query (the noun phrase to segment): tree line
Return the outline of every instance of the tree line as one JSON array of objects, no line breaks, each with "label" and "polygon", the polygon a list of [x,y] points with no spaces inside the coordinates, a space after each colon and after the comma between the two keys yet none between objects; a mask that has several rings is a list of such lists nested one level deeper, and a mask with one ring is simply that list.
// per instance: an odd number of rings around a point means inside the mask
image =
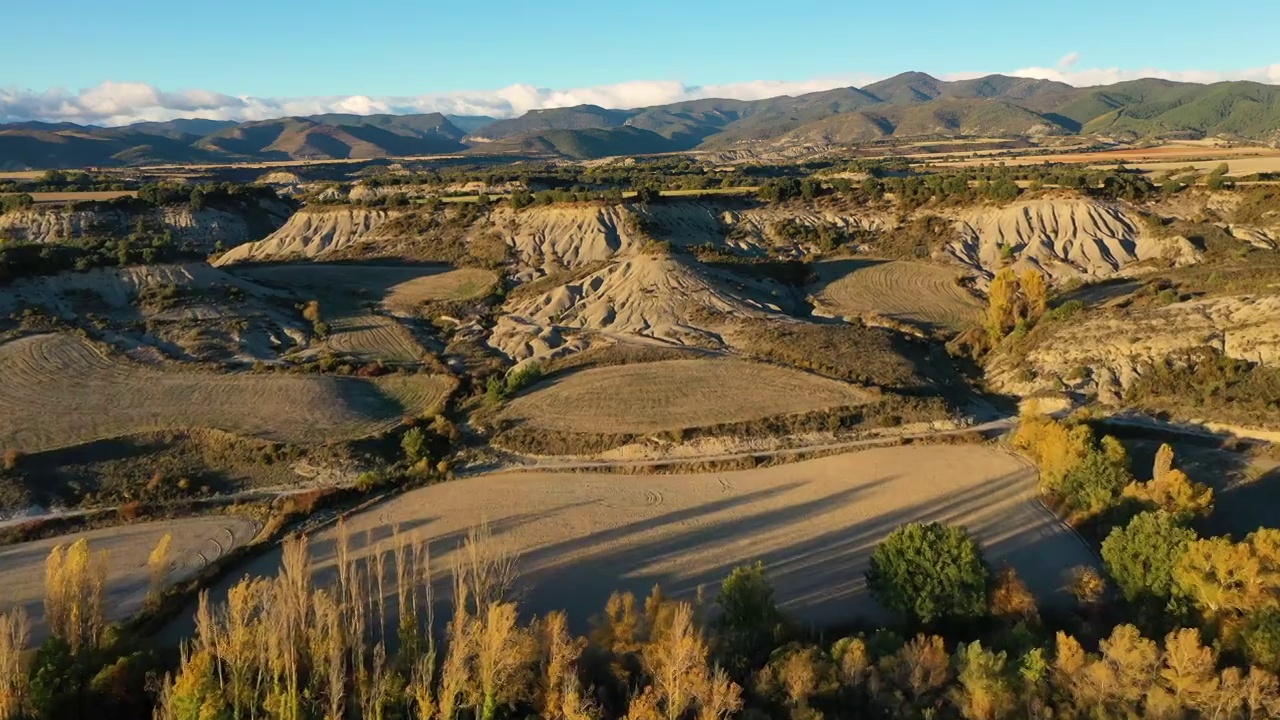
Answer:
[{"label": "tree line", "polygon": [[[726,720],[737,717],[818,718],[900,717],[993,720],[1008,718],[1255,718],[1280,713],[1280,683],[1274,673],[1280,654],[1241,653],[1212,629],[1181,624],[1145,634],[1135,623],[1105,624],[1106,580],[1090,569],[1081,569],[1071,587],[1079,603],[1067,622],[1041,613],[1034,597],[1012,568],[991,569],[974,539],[961,527],[914,523],[895,530],[875,550],[865,579],[870,593],[897,618],[891,627],[834,637],[814,633],[779,609],[762,563],[739,567],[726,577],[713,598],[674,599],[655,587],[647,598],[614,592],[583,636],[573,633],[564,612],[525,620],[517,599],[518,557],[482,527],[467,534],[447,569],[449,615],[437,619],[437,574],[425,542],[397,529],[381,541],[337,527],[333,580],[317,586],[306,537],[290,537],[283,545],[280,571],[273,577],[242,579],[216,604],[202,594],[195,616],[197,631],[171,666],[103,622],[105,555],[94,555],[83,541],[51,552],[46,575],[46,620],[51,633],[28,662],[22,655],[30,629],[20,610],[0,616],[0,718],[139,718],[153,703],[159,720],[362,718],[605,720]],[[1235,618],[1246,604],[1273,607],[1274,589],[1260,582],[1221,583],[1210,565],[1239,574],[1280,557],[1272,534],[1259,534],[1244,543],[1187,540],[1172,581],[1214,618]],[[169,544],[163,539],[147,563],[153,598],[166,579]],[[1127,595],[1133,581],[1107,549],[1107,568]],[[1156,462],[1160,479],[1178,472],[1164,451]],[[1243,622],[1240,633],[1260,644],[1259,631]]]}]

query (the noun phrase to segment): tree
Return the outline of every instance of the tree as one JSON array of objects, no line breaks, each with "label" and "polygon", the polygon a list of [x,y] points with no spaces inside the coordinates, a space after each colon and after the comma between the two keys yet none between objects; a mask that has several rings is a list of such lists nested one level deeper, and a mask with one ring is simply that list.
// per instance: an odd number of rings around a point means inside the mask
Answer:
[{"label": "tree", "polygon": [[1242,543],[1232,543],[1229,538],[1218,537],[1195,541],[1189,544],[1176,565],[1173,574],[1175,586],[1187,595],[1211,618],[1251,613],[1278,606],[1277,592],[1280,588],[1280,531],[1264,528],[1250,535]]},{"label": "tree", "polygon": [[1012,268],[1002,268],[993,278],[989,287],[988,296],[987,329],[993,342],[997,342],[1005,336],[1010,328],[1016,324],[1018,315],[1019,289],[1019,282],[1016,274]]},{"label": "tree", "polygon": [[1095,569],[1091,566],[1075,566],[1070,573],[1069,592],[1074,596],[1079,604],[1087,608],[1098,606],[1102,601],[1107,591],[1106,579]]},{"label": "tree", "polygon": [[1173,515],[1181,520],[1187,520],[1198,515],[1207,515],[1213,510],[1214,494],[1212,490],[1203,484],[1194,482],[1181,470],[1171,470],[1158,478],[1144,483],[1132,483],[1124,489],[1124,496],[1135,500],[1151,508],[1162,510]]},{"label": "tree", "polygon": [[157,720],[228,720],[232,716],[224,698],[216,671],[217,659],[210,648],[202,648],[193,651],[181,661],[181,670],[175,679],[167,678],[161,691],[156,716]]},{"label": "tree", "polygon": [[997,573],[990,601],[990,611],[992,616],[1009,623],[1024,622],[1033,624],[1038,622],[1039,614],[1035,599],[1012,566],[1005,563]]},{"label": "tree", "polygon": [[106,580],[107,560],[105,551],[91,556],[87,539],[81,538],[68,547],[58,545],[52,549],[46,563],[44,603],[46,622],[52,634],[66,641],[74,654],[84,648],[93,648],[97,646],[105,625],[103,614],[103,596]]},{"label": "tree", "polygon": [[420,428],[414,427],[405,432],[401,441],[401,446],[407,460],[412,464],[416,463],[427,457],[426,440],[426,436]]},{"label": "tree", "polygon": [[27,674],[22,657],[27,648],[30,637],[30,624],[24,609],[21,606],[7,613],[0,614],[0,720],[10,720],[23,716],[27,705]]},{"label": "tree", "polygon": [[76,651],[63,637],[49,636],[36,651],[30,670],[29,701],[36,717],[51,718],[78,717],[81,713],[81,698],[85,683],[88,679],[90,653]]},{"label": "tree", "polygon": [[642,185],[635,188],[635,201],[642,204],[650,204],[656,202],[660,197],[661,193],[659,189],[651,185]]},{"label": "tree", "polygon": [[1180,708],[1193,708],[1206,706],[1218,689],[1218,680],[1216,670],[1216,655],[1212,649],[1203,645],[1198,630],[1185,628],[1172,631],[1165,638],[1163,660],[1163,666],[1159,671],[1159,684],[1174,706]]},{"label": "tree", "polygon": [[783,618],[773,599],[773,590],[765,577],[763,562],[757,562],[753,565],[736,567],[723,582],[715,601],[722,611],[717,621],[718,638],[721,644],[720,653],[727,668],[742,677],[751,669],[759,666],[768,656]]},{"label": "tree", "polygon": [[1270,608],[1249,614],[1241,631],[1241,640],[1245,654],[1252,665],[1274,672],[1280,670],[1280,610]]},{"label": "tree", "polygon": [[1145,483],[1133,483],[1125,488],[1124,495],[1150,507],[1166,511],[1185,521],[1197,515],[1207,515],[1213,508],[1213,491],[1203,484],[1194,482],[1183,472],[1174,468],[1174,450],[1167,444],[1162,444],[1157,453],[1153,466],[1152,479]]},{"label": "tree", "polygon": [[707,684],[709,669],[707,665],[708,649],[700,631],[693,623],[693,608],[687,602],[674,603],[670,617],[670,624],[660,631],[642,651],[644,666],[652,681],[652,689],[656,694],[663,717],[667,720],[676,720],[697,702],[698,694]]},{"label": "tree", "polygon": [[1047,416],[1038,414],[1032,409],[1020,416],[1018,428],[1013,437],[1014,447],[1031,455],[1039,470],[1042,489],[1052,492],[1060,492],[1062,483],[1068,472],[1082,461],[1093,445],[1093,433],[1086,424],[1068,425],[1057,421]]},{"label": "tree", "polygon": [[1173,448],[1168,443],[1162,443],[1155,456],[1153,464],[1152,479],[1159,479],[1172,470],[1175,457]]},{"label": "tree", "polygon": [[1119,503],[1125,489],[1132,481],[1127,468],[1103,450],[1092,449],[1084,455],[1083,459],[1068,471],[1062,480],[1059,495],[1068,508],[1084,518],[1095,516],[1110,509]]},{"label": "tree", "polygon": [[1228,184],[1226,177],[1230,170],[1228,163],[1225,162],[1218,165],[1206,178],[1206,184],[1210,190],[1220,190],[1226,188]]},{"label": "tree", "polygon": [[799,197],[802,191],[800,181],[793,177],[787,177],[765,182],[760,188],[758,192],[759,197],[768,202],[784,202],[795,197]]},{"label": "tree", "polygon": [[882,605],[913,623],[927,625],[946,620],[963,620],[977,618],[986,612],[986,595],[989,572],[978,544],[964,528],[936,523],[912,523],[895,530],[878,546],[872,556],[866,577],[869,590]]},{"label": "tree", "polygon": [[1102,543],[1102,554],[1107,571],[1128,600],[1132,602],[1146,598],[1162,601],[1168,600],[1174,592],[1173,572],[1188,545],[1196,539],[1195,532],[1180,525],[1174,517],[1166,511],[1139,513],[1123,528],[1114,528]]},{"label": "tree", "polygon": [[1014,707],[1015,697],[1010,680],[1006,673],[1006,656],[1005,652],[995,653],[982,647],[981,642],[975,642],[958,646],[956,654],[957,676],[960,686],[954,693],[956,703],[965,719],[972,720],[993,720],[1008,716]]},{"label": "tree", "polygon": [[147,563],[149,578],[149,598],[158,599],[160,594],[163,590],[169,573],[170,557],[171,534],[165,533],[150,554]]},{"label": "tree", "polygon": [[1042,274],[1034,269],[1028,269],[1020,276],[1019,283],[1025,303],[1027,320],[1034,323],[1045,313],[1048,303],[1048,286]]}]

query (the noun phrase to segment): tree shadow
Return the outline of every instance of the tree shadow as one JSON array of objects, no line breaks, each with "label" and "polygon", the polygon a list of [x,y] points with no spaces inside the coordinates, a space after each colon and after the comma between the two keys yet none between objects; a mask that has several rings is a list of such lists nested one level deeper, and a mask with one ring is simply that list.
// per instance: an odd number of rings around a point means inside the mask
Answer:
[{"label": "tree shadow", "polygon": [[[541,530],[529,526],[582,521],[581,509],[598,501],[573,502],[489,522],[496,542],[522,527],[536,543],[520,556],[521,578],[514,592],[526,617],[564,609],[576,631],[583,631],[614,591],[631,592],[642,598],[656,584],[670,597],[693,600],[704,587],[709,599],[732,568],[758,560],[763,562],[781,607],[799,621],[821,627],[848,625],[860,618],[885,619],[885,612],[868,595],[863,577],[873,549],[891,530],[911,521],[964,523],[982,544],[990,565],[1012,564],[1041,602],[1051,607],[1067,604],[1066,572],[1076,565],[1097,563],[1082,541],[1039,504],[1034,495],[1035,474],[1022,468],[966,490],[882,512],[868,512],[867,494],[888,491],[908,478],[890,474],[849,487],[831,489],[782,507],[762,509],[759,504],[819,482],[798,480],[775,487],[738,492],[726,487],[726,496],[581,534],[570,539],[536,544]],[[467,531],[458,529],[431,536],[434,519],[426,518],[407,529],[421,533],[433,559],[433,596],[437,618],[450,613],[451,583],[443,558],[463,543]],[[326,530],[311,543],[317,582],[328,582],[334,575],[332,530]],[[263,576],[275,573],[281,556],[275,550],[259,558],[210,593],[214,601],[222,599],[230,585],[245,574]],[[190,618],[185,616],[161,634],[170,642],[190,634]],[[395,590],[388,588],[388,626],[395,627]],[[840,524],[815,533],[813,525],[838,518]],[[377,536],[360,544],[361,549],[378,542]]]}]

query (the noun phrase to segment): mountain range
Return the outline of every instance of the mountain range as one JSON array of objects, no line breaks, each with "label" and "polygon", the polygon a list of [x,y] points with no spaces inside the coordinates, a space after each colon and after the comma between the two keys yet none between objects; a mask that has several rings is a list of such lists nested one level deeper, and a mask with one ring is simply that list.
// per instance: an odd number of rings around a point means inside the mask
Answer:
[{"label": "mountain range", "polygon": [[1146,79],[1080,89],[1054,81],[996,75],[950,82],[910,71],[863,87],[848,87],[807,94],[754,100],[704,99],[636,109],[608,109],[592,105],[535,110],[515,118],[497,120],[482,116],[329,114],[245,122],[192,119],[142,123],[108,128],[67,123],[26,122],[0,125],[0,169],[137,165],[142,164],[364,158],[460,153],[558,157],[575,159],[702,149],[726,149],[746,144],[835,145],[904,137],[1076,134],[1128,137],[1199,137],[1220,135],[1265,142],[1280,142],[1280,87],[1248,82],[1223,82],[1209,85]]}]

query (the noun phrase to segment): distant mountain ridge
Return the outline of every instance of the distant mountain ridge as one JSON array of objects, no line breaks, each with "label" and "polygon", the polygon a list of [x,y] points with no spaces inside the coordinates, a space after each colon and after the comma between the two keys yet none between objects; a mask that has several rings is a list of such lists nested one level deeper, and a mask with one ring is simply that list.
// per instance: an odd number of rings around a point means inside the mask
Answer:
[{"label": "distant mountain ridge", "polygon": [[996,75],[947,82],[919,72],[907,72],[869,85],[751,101],[711,98],[636,109],[610,109],[592,105],[533,110],[515,118],[497,120],[481,116],[328,114],[245,122],[196,119],[141,123],[109,128],[61,123],[26,122],[0,125],[0,169],[241,161],[369,158],[460,153],[530,155],[579,159],[768,143],[811,145],[845,144],[894,137],[984,135],[1007,136],[1077,133],[1134,136],[1230,136],[1259,141],[1280,142],[1280,87],[1248,82],[1225,82],[1208,85],[1148,79],[1082,88],[1047,80]]}]

